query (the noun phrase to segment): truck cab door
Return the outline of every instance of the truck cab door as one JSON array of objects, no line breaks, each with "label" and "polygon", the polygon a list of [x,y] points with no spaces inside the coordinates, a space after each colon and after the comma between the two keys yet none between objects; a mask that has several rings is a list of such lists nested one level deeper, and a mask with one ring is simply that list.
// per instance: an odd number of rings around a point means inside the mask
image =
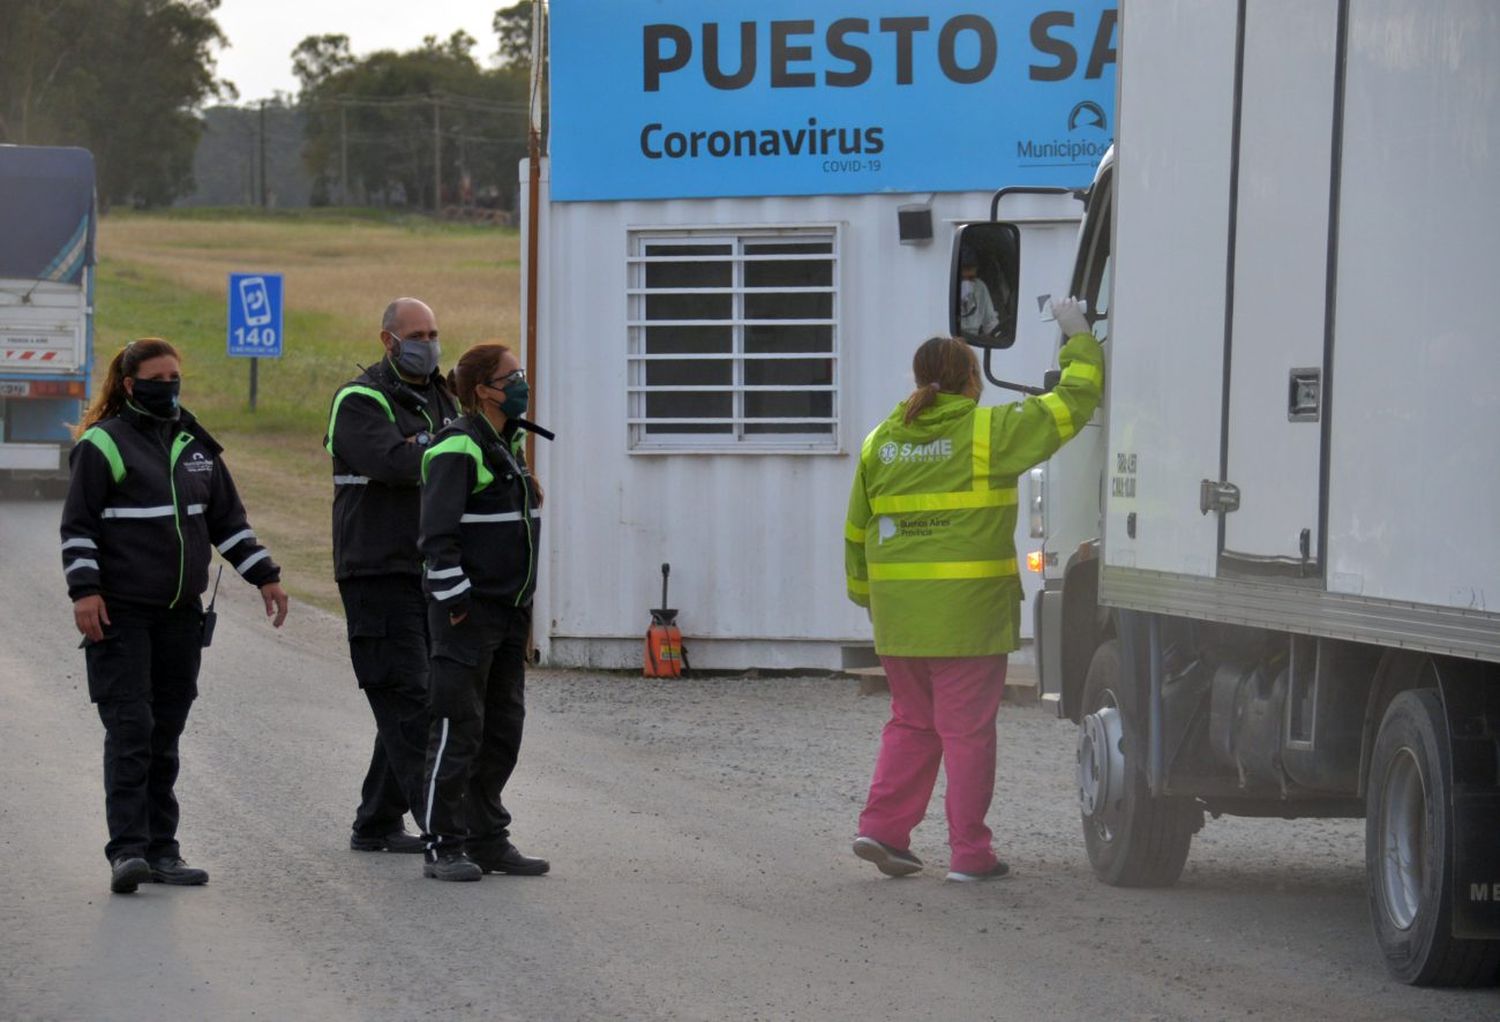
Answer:
[{"label": "truck cab door", "polygon": [[[955,235],[950,300],[950,331],[978,348],[992,383],[997,376],[1033,391],[1041,391],[1048,372],[1055,368],[1060,338],[1056,322],[1044,317],[1044,306],[1053,295],[1065,295],[1076,257],[1079,228],[1085,212],[1081,194],[1069,188],[1001,188],[991,204],[992,221],[963,225]],[[1033,566],[1021,572],[1023,598],[1030,604],[1050,576],[1061,577],[1061,568],[1045,551],[1062,549],[1051,542],[1059,528],[1076,547],[1075,535],[1090,538],[1098,535],[1098,472],[1050,474],[1041,466],[1017,480],[1020,511],[1015,543],[1019,563]],[[995,326],[986,328],[984,298],[974,298],[975,285],[965,285],[964,263],[970,263],[968,278],[982,286],[995,310]],[[1024,395],[991,387],[980,399],[983,404],[1006,403]],[[1034,614],[1022,614],[1022,638],[1033,638]],[[1096,443],[1099,430],[1090,430],[1073,445],[1080,448]],[[1057,519],[1053,508],[1065,507],[1068,520]],[[1074,492],[1077,479],[1086,479],[1082,492]]]}]

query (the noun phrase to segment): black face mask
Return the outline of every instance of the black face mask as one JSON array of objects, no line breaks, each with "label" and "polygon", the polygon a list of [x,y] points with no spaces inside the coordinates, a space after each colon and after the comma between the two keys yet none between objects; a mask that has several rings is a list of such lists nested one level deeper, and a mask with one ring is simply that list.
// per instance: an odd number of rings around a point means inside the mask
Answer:
[{"label": "black face mask", "polygon": [[133,402],[150,415],[162,419],[175,419],[178,415],[181,380],[152,380],[135,378],[131,398]]}]

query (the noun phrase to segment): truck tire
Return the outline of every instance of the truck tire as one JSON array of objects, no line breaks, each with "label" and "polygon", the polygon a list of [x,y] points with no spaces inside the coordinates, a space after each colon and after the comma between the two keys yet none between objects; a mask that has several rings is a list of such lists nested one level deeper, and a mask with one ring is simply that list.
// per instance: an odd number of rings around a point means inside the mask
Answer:
[{"label": "truck tire", "polygon": [[1174,884],[1184,868],[1193,835],[1202,825],[1202,811],[1192,800],[1151,797],[1146,777],[1144,749],[1130,736],[1143,734],[1137,694],[1126,690],[1118,640],[1112,639],[1099,646],[1090,663],[1084,686],[1078,749],[1078,783],[1083,830],[1089,860],[1096,874],[1109,885],[1127,887],[1156,887]]},{"label": "truck tire", "polygon": [[1383,718],[1373,750],[1366,793],[1366,847],[1367,889],[1376,937],[1391,975],[1404,983],[1421,986],[1474,986],[1494,983],[1500,970],[1500,941],[1458,939],[1451,935],[1452,887],[1451,751],[1441,698],[1436,688],[1403,691],[1392,700]]}]

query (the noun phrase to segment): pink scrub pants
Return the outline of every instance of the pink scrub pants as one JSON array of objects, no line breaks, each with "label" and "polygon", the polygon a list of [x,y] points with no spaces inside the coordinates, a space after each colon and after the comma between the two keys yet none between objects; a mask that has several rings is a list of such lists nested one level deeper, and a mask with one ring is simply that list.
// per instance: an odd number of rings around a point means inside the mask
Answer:
[{"label": "pink scrub pants", "polygon": [[924,817],[934,787],[940,762],[945,765],[947,780],[945,804],[953,871],[970,872],[986,871],[996,863],[991,831],[984,822],[994,791],[996,759],[996,718],[1006,678],[1007,657],[996,656],[951,658],[881,657],[891,694],[891,717],[883,729],[881,746],[866,806],[859,819],[859,833],[901,850],[909,849],[911,832]]}]

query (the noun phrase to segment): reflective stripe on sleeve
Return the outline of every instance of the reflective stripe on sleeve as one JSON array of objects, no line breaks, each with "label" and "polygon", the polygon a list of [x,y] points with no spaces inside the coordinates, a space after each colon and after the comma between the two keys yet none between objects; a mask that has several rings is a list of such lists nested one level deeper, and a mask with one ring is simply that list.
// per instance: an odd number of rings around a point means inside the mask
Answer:
[{"label": "reflective stripe on sleeve", "polygon": [[204,513],[206,509],[206,505],[202,504],[188,504],[185,509],[186,515],[200,515]]},{"label": "reflective stripe on sleeve", "polygon": [[844,533],[847,540],[856,544],[864,544],[866,537],[866,530],[862,528],[857,528],[846,520]]},{"label": "reflective stripe on sleeve", "polygon": [[349,395],[358,395],[370,398],[380,406],[389,420],[394,424],[395,420],[394,412],[384,394],[374,388],[356,384],[347,386],[338,392],[332,404],[325,448],[329,454],[333,454],[333,439],[338,413],[342,403]]},{"label": "reflective stripe on sleeve", "polygon": [[1073,378],[1087,380],[1097,386],[1102,386],[1103,378],[1103,371],[1102,367],[1082,362],[1074,361],[1062,373],[1062,379],[1068,379]]},{"label": "reflective stripe on sleeve", "polygon": [[434,570],[429,568],[426,572],[426,577],[430,579],[441,579],[463,576],[463,569],[459,567],[443,569]]},{"label": "reflective stripe on sleeve", "polygon": [[74,561],[65,568],[65,576],[76,570],[87,568],[98,570],[99,566],[97,561],[92,559],[83,559],[81,558]]},{"label": "reflective stripe on sleeve", "polygon": [[269,550],[262,549],[248,558],[243,562],[236,566],[236,571],[243,576],[251,567],[270,556]]},{"label": "reflective stripe on sleeve", "polygon": [[1002,560],[933,562],[883,562],[868,564],[870,581],[949,580],[996,578],[1015,575],[1018,568],[1014,558]]},{"label": "reflective stripe on sleeve", "polygon": [[852,578],[847,578],[847,588],[849,592],[859,595],[870,595],[870,590],[869,581],[867,580]]},{"label": "reflective stripe on sleeve", "polygon": [[333,481],[335,486],[360,486],[367,485],[370,481],[369,477],[357,475],[333,475]]},{"label": "reflective stripe on sleeve", "polygon": [[126,474],[126,470],[123,459],[113,438],[104,430],[96,426],[85,431],[80,439],[80,443],[85,442],[91,443],[102,453],[109,465],[113,481],[117,484],[123,480]]},{"label": "reflective stripe on sleeve", "polygon": [[869,503],[873,514],[949,510],[962,510],[1011,506],[1017,503],[1017,492],[1015,488],[943,493],[894,495],[872,498]]},{"label": "reflective stripe on sleeve", "polygon": [[97,550],[97,544],[92,539],[84,538],[74,538],[63,542],[60,549],[64,551],[75,548],[82,548],[86,549]]},{"label": "reflective stripe on sleeve", "polygon": [[471,588],[471,582],[466,577],[461,583],[449,589],[440,591],[432,591],[433,598],[441,602],[446,601],[464,592]]},{"label": "reflective stripe on sleeve", "polygon": [[427,449],[422,456],[421,481],[425,484],[428,479],[430,464],[434,458],[455,454],[469,456],[476,466],[476,483],[472,492],[477,492],[493,483],[494,476],[485,463],[483,452],[475,441],[467,435],[461,433],[446,437]]},{"label": "reflective stripe on sleeve", "polygon": [[249,539],[253,540],[255,537],[253,531],[249,529],[245,529],[228,538],[217,546],[218,551],[222,554],[227,554],[228,551],[243,541]]},{"label": "reflective stripe on sleeve", "polygon": [[1050,392],[1039,396],[1039,400],[1052,416],[1056,424],[1061,439],[1065,441],[1073,436],[1075,432],[1075,428],[1070,410],[1064,401],[1055,393]]},{"label": "reflective stripe on sleeve", "polygon": [[105,508],[102,513],[102,517],[108,519],[140,519],[175,516],[175,509],[171,504],[162,506],[132,508],[126,507]]}]

